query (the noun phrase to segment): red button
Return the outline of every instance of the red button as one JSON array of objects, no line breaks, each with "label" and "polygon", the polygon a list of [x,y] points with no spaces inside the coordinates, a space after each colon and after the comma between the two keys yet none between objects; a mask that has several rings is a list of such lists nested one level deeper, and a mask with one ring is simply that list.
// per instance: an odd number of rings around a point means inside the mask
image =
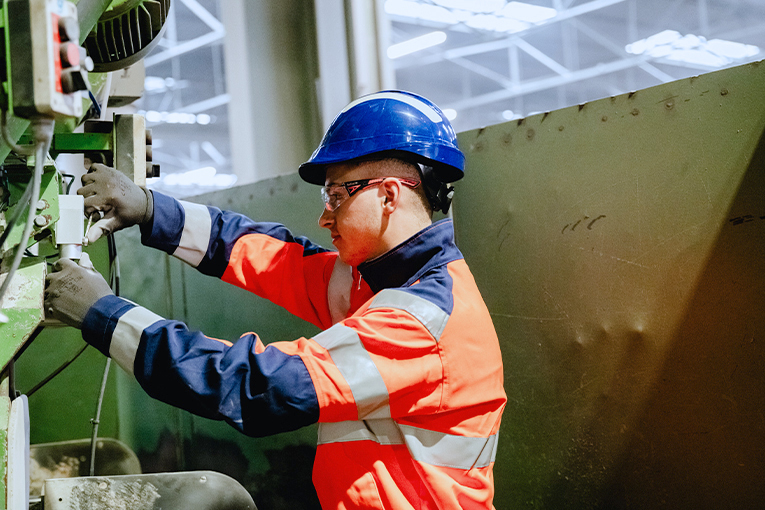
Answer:
[{"label": "red button", "polygon": [[61,44],[60,48],[60,52],[62,68],[66,68],[71,67],[78,66],[80,63],[79,47],[74,43],[66,42]]}]

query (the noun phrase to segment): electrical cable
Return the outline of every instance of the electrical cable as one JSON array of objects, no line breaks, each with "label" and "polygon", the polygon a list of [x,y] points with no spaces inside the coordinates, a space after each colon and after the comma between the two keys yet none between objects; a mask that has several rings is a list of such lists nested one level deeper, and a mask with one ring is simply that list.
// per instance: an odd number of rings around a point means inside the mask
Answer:
[{"label": "electrical cable", "polygon": [[[59,367],[28,391],[24,393],[28,398],[32,395],[38,390],[43,387],[70,365],[85,351],[89,344],[85,344],[77,353],[68,360],[61,365]],[[27,346],[29,342],[28,340]]]},{"label": "electrical cable", "polygon": [[111,358],[107,357],[101,385],[98,399],[95,417],[91,421],[93,428],[91,441],[90,467],[89,472],[90,476],[94,476],[95,472],[95,455],[96,451],[98,427],[100,420],[100,414],[107,381],[111,362]]},{"label": "electrical cable", "polygon": [[96,118],[100,118],[101,116],[101,106],[93,94],[92,91],[88,90],[88,94],[95,112],[96,114]]},{"label": "electrical cable", "polygon": [[35,167],[34,174],[32,178],[32,191],[29,201],[29,210],[26,224],[10,268],[0,289],[0,311],[2,308],[3,299],[13,277],[15,272],[18,268],[25,250],[27,241],[31,234],[36,212],[35,205],[39,199],[41,184],[41,178],[43,171],[45,158],[52,138],[54,121],[51,119],[42,118],[33,120],[34,137],[36,146],[35,155]]},{"label": "electrical cable", "polygon": [[75,176],[71,174],[62,173],[59,174],[63,177],[70,178],[72,179],[66,184],[65,193],[66,194],[68,195],[73,184],[76,178]]},{"label": "electrical cable", "polygon": [[[21,216],[25,208],[26,207],[20,206],[15,210],[13,215],[8,222],[6,228],[0,236],[0,247],[2,247],[5,242]],[[29,202],[29,198],[32,193],[32,180],[31,178],[21,198],[19,199],[18,204],[22,204],[25,202]]]},{"label": "electrical cable", "polygon": [[[98,399],[95,416],[91,421],[93,427],[91,441],[90,470],[89,469],[90,476],[95,476],[95,457],[97,441],[97,435],[100,418],[102,404],[111,363],[111,358],[107,357]],[[116,296],[119,296],[119,259],[117,254],[116,241],[111,233],[107,238],[109,256],[110,278],[110,284]]]},{"label": "electrical cable", "polygon": [[34,154],[34,146],[19,146],[12,139],[8,130],[7,117],[7,110],[3,108],[0,112],[0,131],[2,131],[2,135],[5,142],[13,151],[20,155],[24,155],[28,156]]}]

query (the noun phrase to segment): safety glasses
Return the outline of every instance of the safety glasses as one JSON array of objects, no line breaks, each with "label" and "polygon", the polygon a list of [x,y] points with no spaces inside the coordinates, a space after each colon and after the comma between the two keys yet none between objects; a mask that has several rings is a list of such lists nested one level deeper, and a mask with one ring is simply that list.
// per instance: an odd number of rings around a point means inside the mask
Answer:
[{"label": "safety glasses", "polygon": [[343,202],[357,193],[365,189],[382,183],[385,179],[392,178],[396,179],[404,185],[414,189],[421,183],[419,181],[410,179],[393,177],[379,177],[381,178],[364,179],[328,185],[321,188],[321,195],[326,209],[331,212],[335,211]]}]

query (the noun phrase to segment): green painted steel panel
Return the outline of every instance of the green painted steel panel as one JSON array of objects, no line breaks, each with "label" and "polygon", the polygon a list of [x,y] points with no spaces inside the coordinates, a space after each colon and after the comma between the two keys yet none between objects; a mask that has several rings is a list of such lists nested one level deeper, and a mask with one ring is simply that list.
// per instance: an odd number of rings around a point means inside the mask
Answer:
[{"label": "green painted steel panel", "polygon": [[765,100],[765,63],[755,63],[460,134],[459,141],[467,156],[466,179],[458,183],[454,209],[457,240],[484,295],[500,336],[509,401],[503,419],[495,472],[497,508],[756,508],[765,500],[765,271]]}]

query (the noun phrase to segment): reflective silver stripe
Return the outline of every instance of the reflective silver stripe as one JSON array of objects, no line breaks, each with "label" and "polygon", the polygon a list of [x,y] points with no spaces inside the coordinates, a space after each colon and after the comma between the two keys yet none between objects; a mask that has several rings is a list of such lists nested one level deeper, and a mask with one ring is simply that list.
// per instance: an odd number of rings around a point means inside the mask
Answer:
[{"label": "reflective silver stripe", "polygon": [[413,459],[418,461],[437,466],[468,470],[475,467],[482,468],[489,466],[496,459],[497,442],[498,434],[487,437],[466,437],[428,430],[406,425],[401,425],[390,419],[376,420],[350,421],[334,423],[319,423],[319,431],[318,444],[359,441],[373,441],[382,445],[406,445]]},{"label": "reflective silver stripe", "polygon": [[389,99],[403,102],[415,108],[428,117],[431,122],[438,123],[442,122],[443,120],[433,107],[415,97],[399,93],[383,92],[372,94],[360,98],[347,105],[340,113],[347,111],[357,105],[371,100],[382,99]]},{"label": "reflective silver stripe", "polygon": [[359,419],[372,418],[383,418],[391,416],[388,405],[389,395],[381,374],[363,345],[356,331],[341,324],[337,324],[315,336],[314,340],[328,350],[334,363],[350,387],[357,407]]},{"label": "reflective silver stripe", "polygon": [[184,225],[179,245],[173,253],[174,256],[188,263],[193,267],[197,267],[206,254],[209,243],[211,231],[211,219],[210,214],[206,206],[183,201],[179,201],[185,212],[185,218]]},{"label": "reflective silver stripe", "polygon": [[413,427],[406,425],[400,425],[407,446],[413,458],[419,461],[438,466],[462,469],[469,469],[473,467],[483,468],[488,466],[494,461],[496,454],[497,434],[487,437],[471,437],[452,435]]},{"label": "reflective silver stripe", "polygon": [[114,330],[110,346],[109,353],[112,358],[119,366],[132,375],[134,374],[133,368],[137,349],[144,329],[158,321],[164,319],[145,308],[141,307],[135,307],[125,313],[120,318]]},{"label": "reflective silver stripe", "polygon": [[437,306],[429,301],[404,291],[393,289],[385,289],[378,293],[368,309],[387,307],[401,309],[411,314],[426,327],[437,341],[439,341],[449,319],[449,315]]},{"label": "reflective silver stripe", "polygon": [[391,419],[372,419],[374,420],[354,421],[349,421],[330,423],[319,423],[318,437],[318,444],[322,444],[368,440],[376,442],[383,445],[404,445],[404,439],[400,431],[395,422]]},{"label": "reflective silver stripe", "polygon": [[328,304],[333,325],[345,319],[350,308],[350,298],[351,288],[353,284],[353,275],[351,267],[343,262],[337,256],[333,269],[328,286]]}]

